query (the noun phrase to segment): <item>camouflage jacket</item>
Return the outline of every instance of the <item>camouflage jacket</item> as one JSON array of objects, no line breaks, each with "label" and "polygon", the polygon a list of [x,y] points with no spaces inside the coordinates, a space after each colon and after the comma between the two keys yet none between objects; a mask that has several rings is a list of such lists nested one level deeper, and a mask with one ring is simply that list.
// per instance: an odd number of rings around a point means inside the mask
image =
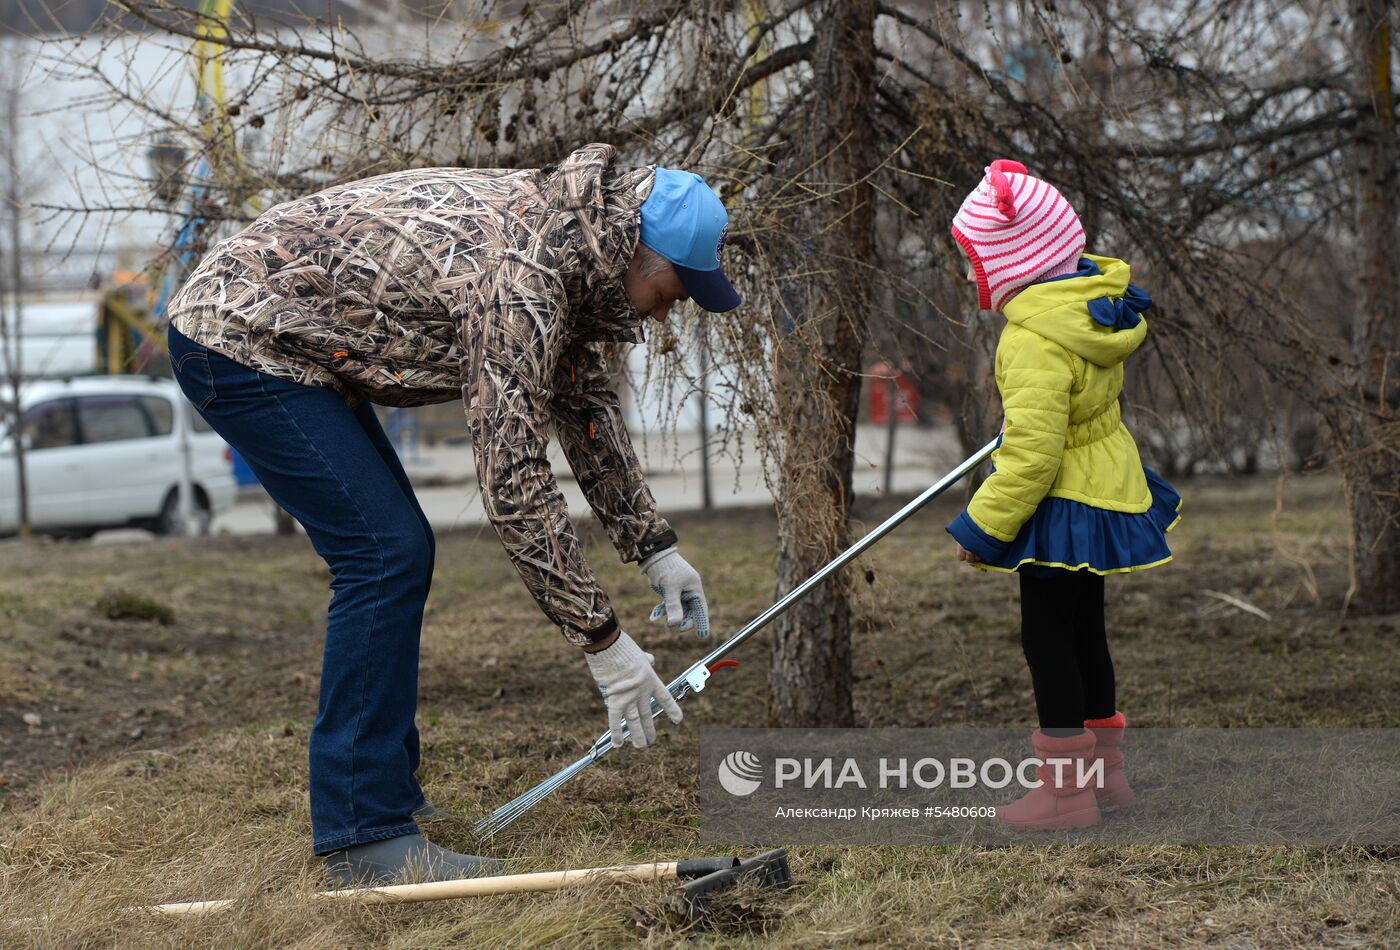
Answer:
[{"label": "camouflage jacket", "polygon": [[610,382],[608,346],[641,340],[642,315],[630,305],[620,284],[640,234],[640,206],[651,188],[654,168],[616,169],[614,148],[596,143],[577,150],[558,166],[532,170],[418,169],[349,183],[271,208],[245,229],[211,249],[170,304],[171,322],[186,336],[256,370],[299,383],[332,387],[352,405],[364,400],[405,407],[463,398],[484,507],[513,562],[540,607],[574,644],[585,645],[608,636],[618,626],[608,599],[587,564],[545,454],[552,423],[582,491],[624,560],[633,561],[675,543],[675,534],[654,509]]}]

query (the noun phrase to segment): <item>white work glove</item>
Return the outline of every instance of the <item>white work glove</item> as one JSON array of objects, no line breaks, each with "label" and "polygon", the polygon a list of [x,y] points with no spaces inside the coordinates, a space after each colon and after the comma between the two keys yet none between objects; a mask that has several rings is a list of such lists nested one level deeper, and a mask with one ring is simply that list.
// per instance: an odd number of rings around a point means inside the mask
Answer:
[{"label": "white work glove", "polygon": [[708,608],[699,573],[681,557],[674,546],[651,555],[642,561],[640,566],[657,594],[664,598],[652,611],[649,618],[653,623],[665,616],[668,625],[683,631],[694,628],[696,637],[704,639],[709,636]]},{"label": "white work glove", "polygon": [[681,709],[653,669],[654,657],[644,651],[624,632],[620,632],[614,643],[604,650],[585,653],[590,670],[606,702],[613,747],[620,748],[623,743],[623,719],[627,722],[632,744],[639,749],[654,743],[656,735],[651,706],[653,698],[673,723],[679,723],[683,717]]}]

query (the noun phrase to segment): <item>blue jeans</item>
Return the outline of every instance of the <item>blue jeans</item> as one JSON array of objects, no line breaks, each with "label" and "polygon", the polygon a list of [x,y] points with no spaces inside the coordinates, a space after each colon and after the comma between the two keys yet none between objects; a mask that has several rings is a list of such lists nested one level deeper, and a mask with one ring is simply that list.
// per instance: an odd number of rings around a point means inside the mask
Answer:
[{"label": "blue jeans", "polygon": [[352,410],[336,392],[259,373],[184,337],[171,327],[168,348],[177,383],[212,428],[240,453],[272,498],[301,523],[332,575],[318,710],[310,737],[310,806],[315,854],[418,832],[411,812],[425,801],[415,776],[419,763],[419,736],[415,725],[420,631],[434,566],[435,538],[398,458],[368,402]]}]

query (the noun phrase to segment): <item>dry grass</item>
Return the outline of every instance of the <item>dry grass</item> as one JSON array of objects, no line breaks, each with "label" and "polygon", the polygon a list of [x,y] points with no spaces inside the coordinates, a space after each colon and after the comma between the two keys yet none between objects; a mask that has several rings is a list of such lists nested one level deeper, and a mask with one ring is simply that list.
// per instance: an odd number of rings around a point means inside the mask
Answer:
[{"label": "dry grass", "polygon": [[[320,884],[309,848],[304,737],[312,710],[326,576],[303,539],[217,540],[185,548],[171,544],[0,549],[0,613],[12,632],[0,645],[0,857],[0,946],[604,946],[639,941],[665,946],[687,936],[703,944],[1097,946],[1380,946],[1391,942],[1400,881],[1400,850],[1147,847],[794,849],[795,891],[780,895],[733,893],[716,904],[708,934],[684,935],[658,911],[662,886],[619,885],[585,891],[397,907],[309,906],[304,898]],[[584,664],[534,610],[492,537],[466,533],[441,538],[438,573],[425,630],[421,706],[425,785],[432,801],[461,817],[429,831],[444,846],[495,853],[519,871],[673,858],[700,852],[694,802],[697,726],[761,724],[766,653],[758,644],[688,707],[685,728],[664,730],[659,749],[599,764],[488,845],[471,840],[471,822],[576,756],[604,725]],[[1275,518],[1270,483],[1191,483],[1174,566],[1109,585],[1122,704],[1140,725],[1397,725],[1395,617],[1340,621],[1335,607],[1345,586],[1343,512],[1335,482],[1314,478],[1286,485],[1286,513]],[[957,569],[942,527],[952,503],[912,521],[868,558],[857,655],[859,717],[870,726],[1027,723],[1033,711],[1016,641],[1014,583]],[[686,554],[704,572],[720,631],[733,629],[768,603],[772,587],[772,519],[749,512],[678,520]],[[594,537],[595,561],[623,614],[669,676],[700,653],[695,640],[642,626],[651,598],[632,567],[616,565]],[[174,609],[173,624],[105,617],[93,605],[109,591],[132,591]],[[196,918],[161,918],[131,909],[162,900],[244,897],[237,910]],[[1270,622],[1200,593],[1209,587],[1267,611]],[[1297,554],[1304,551],[1322,601],[1313,604]]]}]

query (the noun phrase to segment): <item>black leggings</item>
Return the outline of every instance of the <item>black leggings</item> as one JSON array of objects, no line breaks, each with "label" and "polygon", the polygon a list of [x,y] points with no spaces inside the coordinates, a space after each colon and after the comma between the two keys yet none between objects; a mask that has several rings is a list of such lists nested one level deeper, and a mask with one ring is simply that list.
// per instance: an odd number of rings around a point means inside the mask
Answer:
[{"label": "black leggings", "polygon": [[1089,571],[1057,571],[1034,574],[1019,572],[1022,603],[1022,647],[1030,669],[1041,730],[1055,736],[1081,733],[1085,719],[1111,718],[1116,708],[1114,669],[1107,642],[1104,618],[1104,578]]}]

